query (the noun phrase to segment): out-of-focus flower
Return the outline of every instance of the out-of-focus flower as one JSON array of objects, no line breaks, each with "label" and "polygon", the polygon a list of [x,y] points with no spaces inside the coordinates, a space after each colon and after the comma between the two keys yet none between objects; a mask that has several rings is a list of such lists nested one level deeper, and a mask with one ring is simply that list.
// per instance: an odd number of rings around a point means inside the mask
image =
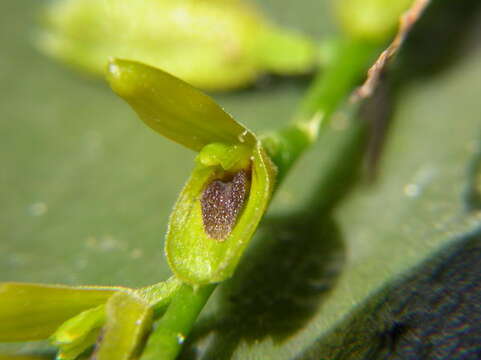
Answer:
[{"label": "out-of-focus flower", "polygon": [[211,90],[224,90],[244,86],[252,82],[260,75],[266,72],[290,75],[308,72],[317,64],[317,51],[312,42],[299,34],[285,30],[273,25],[254,8],[242,0],[57,0],[48,8],[45,18],[44,27],[38,42],[41,49],[52,56],[84,70],[102,74],[109,57],[116,57],[136,60],[162,69],[198,87]]}]

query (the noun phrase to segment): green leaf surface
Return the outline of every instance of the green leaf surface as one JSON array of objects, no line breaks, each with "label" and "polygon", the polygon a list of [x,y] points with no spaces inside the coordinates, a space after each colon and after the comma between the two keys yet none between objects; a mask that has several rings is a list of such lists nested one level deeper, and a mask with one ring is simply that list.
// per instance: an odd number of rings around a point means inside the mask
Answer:
[{"label": "green leaf surface", "polygon": [[209,97],[181,80],[161,70],[135,62],[116,59],[109,63],[107,78],[114,91],[128,102],[146,124],[160,134],[193,150],[198,151],[210,143],[219,142],[230,144],[244,143],[253,145],[254,139],[252,134],[238,123]]},{"label": "green leaf surface", "polygon": [[0,341],[20,341],[46,339],[67,319],[87,309],[103,303],[113,294],[117,291],[117,288],[87,287],[75,287],[19,283],[1,283],[0,288]]}]

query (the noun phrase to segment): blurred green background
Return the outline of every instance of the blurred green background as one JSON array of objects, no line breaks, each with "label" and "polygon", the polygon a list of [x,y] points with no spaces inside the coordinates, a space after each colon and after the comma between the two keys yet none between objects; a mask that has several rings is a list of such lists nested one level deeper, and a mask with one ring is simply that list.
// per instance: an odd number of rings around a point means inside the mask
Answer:
[{"label": "blurred green background", "polygon": [[[336,180],[326,188],[317,188],[323,171],[337,161],[333,156],[349,130],[344,114],[339,114],[319,143],[299,162],[277,194],[267,220],[234,279],[217,291],[184,354],[185,358],[220,359],[289,359],[299,355],[373,293],[440,249],[481,226],[481,213],[475,199],[481,188],[478,166],[481,134],[481,57],[479,20],[478,25],[453,35],[456,47],[445,60],[435,52],[449,43],[433,38],[431,48],[408,46],[407,50],[421,56],[406,57],[395,66],[394,116],[375,182],[358,184],[334,211],[314,213],[302,221],[291,215],[316,193],[322,196],[336,190]],[[125,103],[118,99],[101,80],[88,78],[41,55],[32,45],[44,0],[2,1],[0,7],[0,281],[141,286],[165,279],[169,273],[161,248],[170,210],[191,169],[195,154],[161,137],[144,126]],[[308,84],[308,78],[284,79],[264,79],[254,88],[227,94],[214,94],[214,98],[240,121],[259,132],[288,122]],[[293,1],[268,0],[256,3],[279,24],[298,29],[320,40],[333,32],[327,1]],[[465,5],[456,21],[468,15]],[[425,25],[440,18],[434,12]],[[441,11],[449,20],[457,14]],[[448,64],[428,76],[440,63]]]},{"label": "blurred green background", "polygon": [[[162,138],[145,127],[126,104],[116,97],[101,80],[88,78],[44,57],[32,46],[40,12],[46,1],[6,1],[1,4],[1,37],[2,49],[0,54],[1,80],[1,152],[3,168],[1,172],[1,243],[0,274],[2,280],[139,285],[154,282],[164,277],[168,271],[161,252],[163,235],[170,210],[192,167],[194,154]],[[258,131],[287,122],[307,83],[282,81],[266,88],[226,95],[216,96],[217,100],[240,121]],[[274,14],[279,22],[321,36],[327,26],[314,17],[308,23],[302,19],[309,13],[326,14],[325,3],[306,3],[304,7],[270,2],[263,4],[266,9]]]}]

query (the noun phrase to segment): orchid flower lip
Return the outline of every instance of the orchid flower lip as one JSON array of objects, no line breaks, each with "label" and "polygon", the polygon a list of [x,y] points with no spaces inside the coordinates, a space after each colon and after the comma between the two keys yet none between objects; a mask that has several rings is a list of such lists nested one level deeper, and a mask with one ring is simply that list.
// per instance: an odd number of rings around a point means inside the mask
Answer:
[{"label": "orchid flower lip", "polygon": [[204,188],[201,199],[202,213],[202,218],[205,232],[212,238],[219,241],[224,241],[231,232],[243,208],[245,202],[249,194],[250,182],[250,172],[246,170],[241,170],[232,175],[230,180],[225,181],[217,179],[212,181]]}]

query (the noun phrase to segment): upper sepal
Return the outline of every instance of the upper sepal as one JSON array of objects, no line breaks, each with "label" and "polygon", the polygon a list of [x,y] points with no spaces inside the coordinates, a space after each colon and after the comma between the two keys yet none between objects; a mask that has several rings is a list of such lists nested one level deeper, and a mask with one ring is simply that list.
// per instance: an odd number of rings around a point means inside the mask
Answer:
[{"label": "upper sepal", "polygon": [[196,151],[200,151],[204,146],[215,142],[231,144],[242,142],[249,146],[255,144],[255,137],[244,127],[237,122],[208,96],[181,80],[159,69],[133,61],[114,59],[108,65],[107,78],[113,90],[120,96],[129,103],[143,121],[150,127],[166,137]]}]

